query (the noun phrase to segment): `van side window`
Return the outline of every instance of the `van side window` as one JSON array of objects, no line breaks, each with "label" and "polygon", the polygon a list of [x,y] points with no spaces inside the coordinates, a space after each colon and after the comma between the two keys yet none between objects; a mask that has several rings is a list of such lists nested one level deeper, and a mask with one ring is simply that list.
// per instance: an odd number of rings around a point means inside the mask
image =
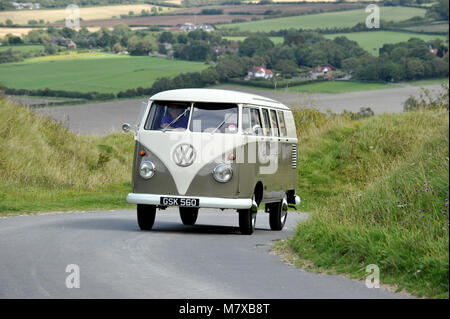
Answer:
[{"label": "van side window", "polygon": [[279,132],[278,123],[276,112],[275,110],[270,110],[272,125],[272,136],[280,136]]},{"label": "van side window", "polygon": [[284,113],[283,111],[278,111],[279,125],[280,131],[280,135],[283,137],[287,136],[287,132],[285,120]]},{"label": "van side window", "polygon": [[264,123],[265,127],[264,128],[264,132],[266,136],[270,136],[271,125],[270,124],[269,114],[267,109],[262,109]]},{"label": "van side window", "polygon": [[242,112],[242,126],[243,132],[244,134],[255,135],[263,135],[260,113],[259,114],[259,109],[255,108],[243,107]]}]

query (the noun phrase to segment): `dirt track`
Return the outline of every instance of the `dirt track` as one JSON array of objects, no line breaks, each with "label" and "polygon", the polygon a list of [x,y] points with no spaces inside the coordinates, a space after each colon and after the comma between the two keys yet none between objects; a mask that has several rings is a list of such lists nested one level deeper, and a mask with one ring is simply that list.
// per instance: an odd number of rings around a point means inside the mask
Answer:
[{"label": "dirt track", "polygon": [[[303,107],[313,107],[323,111],[329,109],[334,112],[340,112],[347,110],[356,112],[362,107],[370,107],[376,113],[392,112],[397,113],[403,110],[402,103],[411,95],[420,95],[420,88],[412,86],[379,90],[334,94],[318,94],[310,95],[285,92],[228,86],[220,86],[219,88],[240,91],[257,94],[278,100],[292,108]],[[126,122],[135,124],[141,106],[144,99],[131,100],[81,105],[43,108],[35,111],[39,113],[48,115],[65,124],[74,132],[84,134],[97,134],[102,135],[116,131],[120,131],[122,123]],[[431,85],[426,87],[433,90],[439,89],[440,85]]]}]

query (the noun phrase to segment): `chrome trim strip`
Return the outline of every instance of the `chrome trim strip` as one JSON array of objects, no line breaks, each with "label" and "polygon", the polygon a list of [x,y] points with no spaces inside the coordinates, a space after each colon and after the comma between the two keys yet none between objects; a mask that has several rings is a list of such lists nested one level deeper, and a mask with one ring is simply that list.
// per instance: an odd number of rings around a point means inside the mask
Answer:
[{"label": "chrome trim strip", "polygon": [[131,204],[139,204],[156,205],[160,205],[160,198],[163,197],[186,198],[199,198],[199,207],[208,208],[217,208],[240,209],[247,209],[251,208],[253,203],[251,198],[247,199],[231,199],[227,198],[205,197],[182,196],[174,195],[165,195],[145,194],[129,193],[127,197],[127,202]]}]

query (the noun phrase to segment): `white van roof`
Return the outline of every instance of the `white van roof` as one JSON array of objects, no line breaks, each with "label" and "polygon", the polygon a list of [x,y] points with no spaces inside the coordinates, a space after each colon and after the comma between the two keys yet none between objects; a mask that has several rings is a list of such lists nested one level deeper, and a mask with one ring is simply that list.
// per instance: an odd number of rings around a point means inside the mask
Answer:
[{"label": "white van roof", "polygon": [[202,102],[228,103],[245,104],[251,104],[289,110],[289,108],[281,103],[269,98],[257,95],[237,91],[214,89],[177,89],[175,90],[170,90],[157,93],[150,98],[151,100],[170,101]]}]

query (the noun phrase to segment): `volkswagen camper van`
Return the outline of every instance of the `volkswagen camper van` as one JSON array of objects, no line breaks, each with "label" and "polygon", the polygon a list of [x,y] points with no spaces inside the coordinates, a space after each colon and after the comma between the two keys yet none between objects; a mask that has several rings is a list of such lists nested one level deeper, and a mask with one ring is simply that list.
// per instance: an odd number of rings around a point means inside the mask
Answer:
[{"label": "volkswagen camper van", "polygon": [[158,93],[151,97],[140,117],[139,122],[133,130],[129,124],[123,124],[123,129],[127,131],[134,130],[135,136],[135,146],[132,177],[132,192],[127,197],[128,203],[137,204],[137,221],[141,230],[150,230],[153,226],[157,209],[164,209],[168,207],[178,207],[181,220],[185,225],[195,225],[200,208],[232,209],[237,211],[240,231],[244,234],[252,234],[255,228],[256,215],[261,204],[265,204],[265,212],[269,214],[269,222],[271,230],[281,230],[285,224],[289,205],[298,205],[301,199],[296,195],[297,175],[297,139],[294,119],[291,110],[281,103],[265,97],[234,91],[210,89],[177,89]]}]

